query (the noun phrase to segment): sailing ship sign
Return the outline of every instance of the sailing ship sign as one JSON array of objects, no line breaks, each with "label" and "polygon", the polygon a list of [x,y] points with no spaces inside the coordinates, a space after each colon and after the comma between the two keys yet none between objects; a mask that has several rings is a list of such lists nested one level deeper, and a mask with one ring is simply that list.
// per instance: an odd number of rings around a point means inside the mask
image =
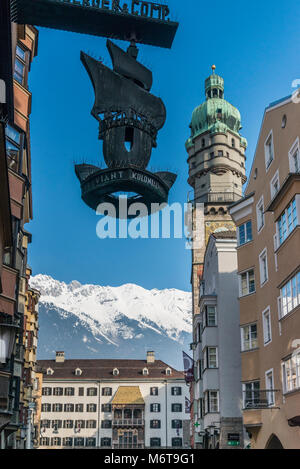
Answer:
[{"label": "sailing ship sign", "polygon": [[151,173],[147,168],[152,152],[152,148],[156,146],[157,133],[163,127],[166,117],[166,110],[162,100],[149,92],[152,86],[152,72],[136,60],[138,51],[134,41],[125,52],[108,39],[107,46],[113,65],[113,70],[106,66],[101,62],[81,52],[81,60],[87,71],[92,82],[95,94],[95,101],[91,113],[99,123],[99,139],[103,141],[103,155],[108,168],[104,169],[88,164],[75,165],[75,172],[81,184],[82,198],[87,205],[96,211],[101,203],[111,203],[116,211],[116,216],[119,217],[119,196],[122,191],[131,194],[128,200],[128,211],[133,204],[142,203],[151,213],[153,207],[167,202],[169,192],[176,179],[176,175],[166,171]]}]

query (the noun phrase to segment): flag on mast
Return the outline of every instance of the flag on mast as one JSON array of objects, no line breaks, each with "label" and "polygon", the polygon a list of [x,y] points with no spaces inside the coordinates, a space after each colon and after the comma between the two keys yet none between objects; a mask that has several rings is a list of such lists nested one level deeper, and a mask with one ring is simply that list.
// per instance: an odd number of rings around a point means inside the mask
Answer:
[{"label": "flag on mast", "polygon": [[183,351],[183,355],[184,371],[185,379],[186,383],[189,383],[193,381],[194,379],[194,360],[188,355]]}]

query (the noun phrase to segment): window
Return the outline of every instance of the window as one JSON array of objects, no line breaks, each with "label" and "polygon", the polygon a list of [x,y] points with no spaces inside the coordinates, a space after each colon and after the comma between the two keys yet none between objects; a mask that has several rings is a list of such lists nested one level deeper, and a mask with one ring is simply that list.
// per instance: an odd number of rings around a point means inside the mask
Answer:
[{"label": "window", "polygon": [[64,420],[64,428],[69,428],[67,429],[73,428],[73,422],[74,424],[73,420]]},{"label": "window", "polygon": [[73,445],[73,438],[69,437],[65,437],[67,438],[63,438],[63,446],[68,447],[72,447]]},{"label": "window", "polygon": [[66,395],[64,396],[74,396],[74,388],[70,387],[66,387],[65,390],[64,394]]},{"label": "window", "polygon": [[97,396],[97,388],[88,388],[87,391],[87,396]]},{"label": "window", "polygon": [[253,222],[249,221],[243,224],[238,227],[238,245],[241,246],[251,241],[252,241],[253,237],[252,236],[252,223]]},{"label": "window", "polygon": [[182,447],[182,438],[172,438],[172,447]]},{"label": "window", "polygon": [[41,407],[41,411],[44,412],[51,412],[51,404],[49,403],[43,403]]},{"label": "window", "polygon": [[54,371],[50,368],[48,368],[46,372],[48,376],[49,375],[53,375]]},{"label": "window", "polygon": [[256,206],[257,222],[257,231],[260,232],[264,226],[265,221],[264,220],[264,200],[263,195]]},{"label": "window", "polygon": [[270,308],[268,308],[262,313],[263,319],[263,327],[264,341],[264,345],[266,345],[270,343],[272,341],[271,328]]},{"label": "window", "polygon": [[51,446],[61,446],[61,438],[57,437],[53,437],[52,439],[51,437]]},{"label": "window", "polygon": [[294,230],[298,224],[297,209],[296,202],[296,198],[294,198],[287,207],[284,211],[280,217],[277,222],[277,232],[278,234],[277,239],[279,239],[279,245],[281,245],[290,234]]},{"label": "window", "polygon": [[102,404],[102,412],[111,412],[111,404]]},{"label": "window", "polygon": [[85,427],[85,420],[75,420],[75,429],[84,429]]},{"label": "window", "polygon": [[58,396],[62,396],[63,394],[63,388],[59,387],[55,387],[53,390],[53,395]]},{"label": "window", "polygon": [[205,327],[214,327],[217,325],[216,318],[216,307],[214,306],[206,306],[205,309]]},{"label": "window", "polygon": [[273,370],[268,370],[265,375],[266,389],[266,399],[269,407],[270,406],[274,405],[275,402],[274,397],[274,389],[273,374]]},{"label": "window", "polygon": [[240,283],[240,296],[244,296],[255,292],[255,282],[254,269],[252,269],[239,275]]},{"label": "window", "polygon": [[279,171],[277,170],[270,183],[271,200],[272,199],[273,199],[278,192],[280,187],[279,178]]},{"label": "window", "polygon": [[158,387],[151,387],[150,390],[150,395],[155,396],[159,395],[158,394]]},{"label": "window", "polygon": [[280,309],[279,307],[280,317],[284,317],[286,315],[300,304],[300,272],[299,272],[280,289],[281,294],[279,299]]},{"label": "window", "polygon": [[223,157],[223,152],[224,151],[220,150],[218,152],[218,157]]},{"label": "window", "polygon": [[84,389],[85,388],[81,387],[79,388],[78,389],[78,395],[80,396],[84,396]]},{"label": "window", "polygon": [[175,403],[171,405],[171,411],[174,412],[182,412],[182,404],[178,403]]},{"label": "window", "polygon": [[96,428],[96,424],[97,424],[96,420],[87,420],[86,423],[86,428]]},{"label": "window", "polygon": [[242,351],[246,351],[254,349],[258,347],[257,330],[257,324],[251,324],[241,328],[241,333]]},{"label": "window", "polygon": [[204,393],[204,398],[205,414],[210,413],[218,413],[219,411],[219,392],[217,391],[208,391]]},{"label": "window", "polygon": [[182,395],[182,388],[180,387],[172,387],[171,390],[171,395],[174,395],[179,396],[177,395]]},{"label": "window", "polygon": [[252,382],[244,383],[243,386],[243,401],[244,407],[245,409],[250,408],[255,408],[259,406],[260,402],[260,382],[258,381],[254,381]]},{"label": "window", "polygon": [[166,372],[166,375],[171,375],[172,374],[172,370],[169,368],[167,368],[165,372]]},{"label": "window", "polygon": [[41,420],[41,425],[40,423],[41,428],[50,428],[50,420]]},{"label": "window", "polygon": [[235,140],[236,139],[232,138],[231,143],[233,148],[235,148]]},{"label": "window", "polygon": [[5,130],[6,136],[6,150],[8,163],[8,167],[14,171],[18,172],[20,168],[21,152],[21,146],[23,146],[21,137],[21,133],[11,126],[7,125]]},{"label": "window", "polygon": [[152,428],[153,430],[153,428],[157,429],[161,428],[161,421],[159,420],[150,420],[150,428]]},{"label": "window", "polygon": [[267,282],[268,278],[268,272],[267,253],[267,249],[265,248],[261,254],[259,256],[260,274],[260,281],[261,285],[263,285]]},{"label": "window", "polygon": [[299,138],[297,138],[289,152],[289,162],[290,172],[294,173],[298,173],[300,170],[300,162],[299,143]]},{"label": "window", "polygon": [[50,444],[50,438],[46,437],[42,437],[41,439],[40,437],[40,446],[49,446]]},{"label": "window", "polygon": [[111,438],[110,438],[104,437],[106,438],[101,438],[101,447],[111,447]]},{"label": "window", "polygon": [[74,412],[74,404],[69,403],[65,403],[67,404],[64,404],[64,412]]},{"label": "window", "polygon": [[52,388],[48,387],[43,387],[42,390],[42,395],[45,396],[51,396],[52,394]]},{"label": "window", "polygon": [[86,409],[87,412],[96,412],[97,408],[97,405],[95,404],[87,404]]},{"label": "window", "polygon": [[108,429],[112,428],[112,421],[110,420],[102,420],[101,424],[101,428]]},{"label": "window", "polygon": [[102,396],[111,396],[112,394],[112,388],[108,387],[104,387],[103,389],[102,387]]},{"label": "window", "polygon": [[76,404],[75,407],[75,412],[82,412],[84,411],[84,407],[83,404]]},{"label": "window", "polygon": [[182,420],[177,419],[173,419],[175,420],[172,420],[171,425],[173,429],[182,428]]},{"label": "window", "polygon": [[52,406],[52,412],[62,412],[63,410],[63,405],[58,403],[54,403]]},{"label": "window", "polygon": [[152,403],[154,404],[150,404],[150,412],[156,412],[156,413],[160,412],[160,404],[158,403]]},{"label": "window", "polygon": [[16,51],[15,65],[14,72],[14,79],[20,83],[23,87],[25,85],[25,81],[26,63],[26,52],[18,45],[17,44]]},{"label": "window", "polygon": [[207,347],[205,350],[205,368],[207,368],[214,369],[218,367],[217,358],[217,347]]},{"label": "window", "polygon": [[300,351],[294,355],[289,359],[283,362],[282,368],[283,378],[284,389],[284,393],[290,392],[300,388]]},{"label": "window", "polygon": [[148,369],[146,368],[144,368],[143,371],[143,375],[148,375],[149,373]]},{"label": "window", "polygon": [[62,420],[52,420],[52,426],[51,424],[52,428],[53,428],[57,429],[62,428]]},{"label": "window", "polygon": [[153,437],[154,438],[150,438],[150,447],[161,447],[161,438]]},{"label": "window", "polygon": [[75,371],[75,375],[78,376],[80,376],[82,374],[82,370],[79,368],[78,367]]},{"label": "window", "polygon": [[79,447],[83,447],[84,445],[84,438],[82,437],[75,437],[74,440],[74,446]]},{"label": "window", "polygon": [[119,375],[119,370],[116,368],[114,368],[113,371],[113,375],[115,376]]},{"label": "window", "polygon": [[274,153],[273,136],[272,129],[265,142],[265,161],[266,169],[267,171],[271,164],[274,159]]},{"label": "window", "polygon": [[86,437],[86,446],[89,447],[95,447],[96,445],[96,438],[92,437],[88,437],[87,439]]}]

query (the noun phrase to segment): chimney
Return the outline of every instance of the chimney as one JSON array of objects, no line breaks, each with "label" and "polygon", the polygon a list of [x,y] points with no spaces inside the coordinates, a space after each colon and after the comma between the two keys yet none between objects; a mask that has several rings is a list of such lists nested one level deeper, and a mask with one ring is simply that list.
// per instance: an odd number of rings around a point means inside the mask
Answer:
[{"label": "chimney", "polygon": [[155,352],[153,351],[148,351],[147,354],[147,362],[148,364],[153,363],[155,363]]},{"label": "chimney", "polygon": [[56,351],[56,360],[55,358],[56,363],[64,363],[65,359],[65,355],[64,351]]}]

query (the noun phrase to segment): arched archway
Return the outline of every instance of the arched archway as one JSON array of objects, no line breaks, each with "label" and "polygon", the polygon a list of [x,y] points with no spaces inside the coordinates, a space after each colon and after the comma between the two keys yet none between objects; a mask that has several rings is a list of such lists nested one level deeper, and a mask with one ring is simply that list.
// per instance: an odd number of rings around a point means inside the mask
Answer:
[{"label": "arched archway", "polygon": [[282,444],[278,438],[275,434],[272,434],[268,441],[265,449],[284,449],[283,445]]}]

